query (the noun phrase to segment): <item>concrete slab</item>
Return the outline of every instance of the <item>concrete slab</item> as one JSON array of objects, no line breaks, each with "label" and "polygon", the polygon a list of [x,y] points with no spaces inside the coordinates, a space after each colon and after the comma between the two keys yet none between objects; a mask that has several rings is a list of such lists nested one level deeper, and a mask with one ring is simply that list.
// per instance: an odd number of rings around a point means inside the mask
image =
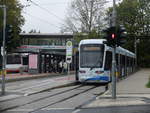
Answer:
[{"label": "concrete slab", "polygon": [[13,94],[8,94],[10,95],[0,96],[0,102],[12,99],[17,98],[22,96],[23,95]]},{"label": "concrete slab", "polygon": [[140,105],[150,105],[150,88],[147,88],[146,85],[150,77],[150,69],[141,69],[141,70],[129,76],[125,79],[120,81],[117,83],[116,92],[116,99],[112,99],[111,92],[111,87],[109,87],[109,89],[105,94],[100,96],[96,98],[96,100],[91,103],[87,105],[83,106],[84,108],[93,107],[105,107],[122,106]]},{"label": "concrete slab", "polygon": [[95,101],[83,107],[83,108],[96,107],[108,107],[119,106],[123,106],[138,105],[150,105],[150,95],[144,94],[146,95],[141,96],[143,95],[139,95],[138,94],[134,95],[117,95],[117,98],[116,99],[112,99],[111,95],[107,95],[102,97],[97,98]]}]

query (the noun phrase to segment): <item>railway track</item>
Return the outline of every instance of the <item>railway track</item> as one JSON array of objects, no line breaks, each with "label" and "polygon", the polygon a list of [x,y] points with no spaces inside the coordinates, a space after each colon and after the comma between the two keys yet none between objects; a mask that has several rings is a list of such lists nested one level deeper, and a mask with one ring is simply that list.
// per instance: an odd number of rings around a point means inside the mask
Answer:
[{"label": "railway track", "polygon": [[[8,107],[2,108],[0,110],[1,113],[5,113],[5,111],[13,111],[17,110],[18,111],[24,109],[30,109],[29,113],[31,113],[44,109],[48,107],[54,106],[58,104],[59,105],[60,103],[69,102],[70,99],[76,98],[80,100],[80,96],[82,96],[86,94],[92,95],[91,98],[90,98],[86,100],[82,103],[79,102],[79,104],[75,106],[74,105],[74,109],[80,108],[83,105],[91,101],[96,98],[99,94],[101,94],[106,91],[105,90],[97,91],[97,95],[91,93],[95,90],[95,91],[99,89],[99,88],[106,89],[101,87],[104,87],[102,86],[88,84],[84,85],[75,85],[57,88],[45,91],[37,94],[24,97],[21,97],[17,99],[10,100],[3,102],[0,103],[0,104],[5,105],[3,104],[8,104],[13,102],[17,104],[11,105],[6,106]],[[22,101],[24,102],[20,103],[20,101]],[[22,100],[26,100],[24,101]]]}]

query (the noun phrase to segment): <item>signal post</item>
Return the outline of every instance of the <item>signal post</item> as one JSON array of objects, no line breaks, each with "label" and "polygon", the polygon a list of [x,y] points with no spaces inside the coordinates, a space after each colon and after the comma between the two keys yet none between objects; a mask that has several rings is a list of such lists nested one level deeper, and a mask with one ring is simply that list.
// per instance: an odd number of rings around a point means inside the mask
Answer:
[{"label": "signal post", "polygon": [[103,31],[105,35],[104,34],[104,38],[108,41],[106,43],[107,45],[112,47],[113,51],[112,56],[112,99],[116,99],[116,57],[115,59],[116,55],[115,57],[116,53],[116,47],[121,45],[125,43],[126,34],[127,34],[124,27],[122,26],[117,26],[116,21],[116,7],[115,0],[113,0],[113,8],[112,19],[112,23],[109,28],[108,28],[104,30]]},{"label": "signal post", "polygon": [[2,91],[2,95],[6,94],[5,93],[5,76],[6,72],[5,74],[6,62],[6,58],[5,45],[5,41],[6,37],[5,39],[6,35],[6,30],[5,32],[6,26],[6,6],[4,5],[0,5],[0,8],[4,9],[3,10],[3,34],[2,43],[2,47],[0,49],[1,49],[1,53],[0,53],[2,56],[2,74],[1,72],[2,76],[2,88],[1,86]]},{"label": "signal post", "polygon": [[105,43],[109,46],[111,46],[113,50],[112,55],[112,98],[115,99],[116,99],[116,57],[115,59],[116,55],[115,57],[116,53],[116,47],[119,46],[120,46],[125,43],[126,34],[127,34],[124,27],[122,26],[119,26],[115,27],[110,27],[106,29],[103,31],[105,34],[104,38],[108,41]]},{"label": "signal post", "polygon": [[72,42],[71,41],[67,41],[66,46],[66,62],[68,65],[67,64],[68,69],[67,67],[68,73],[69,76],[70,72],[70,64],[72,61]]}]

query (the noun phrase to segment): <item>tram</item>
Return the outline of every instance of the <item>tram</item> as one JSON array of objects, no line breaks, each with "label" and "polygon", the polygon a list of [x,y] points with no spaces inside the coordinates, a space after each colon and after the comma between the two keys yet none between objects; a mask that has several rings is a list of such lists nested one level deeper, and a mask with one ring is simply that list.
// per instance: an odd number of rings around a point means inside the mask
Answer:
[{"label": "tram", "polygon": [[21,56],[18,54],[9,54],[7,55],[6,64],[6,71],[9,72],[19,72],[20,67],[22,67]]},{"label": "tram", "polygon": [[[103,83],[107,83],[111,82],[112,61],[112,47],[107,46],[104,42],[106,42],[106,40],[104,39],[86,39],[80,41],[78,49],[78,53],[76,55],[76,81],[79,82],[94,82]],[[116,76],[117,78],[121,78],[128,75],[134,71],[135,63],[135,54],[121,47],[116,47]]]},{"label": "tram", "polygon": [[20,69],[23,68],[22,72],[23,71],[27,71],[28,63],[27,65],[28,61],[27,55],[23,54],[15,53],[11,53],[13,54],[7,54],[6,65],[6,71],[9,73],[16,72],[20,72]]}]

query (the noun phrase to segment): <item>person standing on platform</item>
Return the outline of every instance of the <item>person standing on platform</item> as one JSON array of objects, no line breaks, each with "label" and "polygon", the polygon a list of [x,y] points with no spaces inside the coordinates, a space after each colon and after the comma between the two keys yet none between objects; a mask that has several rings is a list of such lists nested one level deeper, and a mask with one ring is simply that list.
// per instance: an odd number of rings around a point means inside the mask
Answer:
[{"label": "person standing on platform", "polygon": [[65,61],[63,64],[64,72],[64,74],[67,74],[67,63]]},{"label": "person standing on platform", "polygon": [[57,73],[57,62],[58,61],[54,60],[54,65],[53,63],[54,67],[54,72]]},{"label": "person standing on platform", "polygon": [[63,62],[61,60],[59,63],[59,73],[62,73],[63,66]]}]

